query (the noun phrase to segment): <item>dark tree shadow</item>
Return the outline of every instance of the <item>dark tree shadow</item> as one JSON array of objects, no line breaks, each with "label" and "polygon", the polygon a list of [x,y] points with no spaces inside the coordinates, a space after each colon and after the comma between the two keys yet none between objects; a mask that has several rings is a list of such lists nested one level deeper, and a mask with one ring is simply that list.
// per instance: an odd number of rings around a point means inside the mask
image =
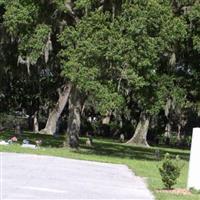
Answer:
[{"label": "dark tree shadow", "polygon": [[[111,157],[118,158],[134,159],[154,161],[159,160],[156,151],[157,153],[159,149],[160,159],[162,159],[163,158],[165,153],[169,153],[173,156],[179,155],[181,159],[188,160],[189,160],[189,152],[184,150],[179,149],[167,148],[163,148],[155,147],[147,148],[136,146],[132,146],[115,142],[109,141],[102,139],[94,140],[93,146],[91,147],[86,146],[86,138],[81,138],[80,141],[80,148],[78,152],[76,152],[80,154],[91,155],[95,155]],[[11,137],[15,135],[18,139],[17,143],[22,144],[23,139],[29,140],[30,144],[35,144],[36,139],[37,140],[42,140],[42,144],[41,146],[45,147],[62,148],[65,140],[65,136],[58,136],[56,137],[48,135],[35,134],[30,132],[24,132],[20,135],[16,136],[14,131],[6,131],[0,133],[0,140],[7,140],[11,138]]]},{"label": "dark tree shadow", "polygon": [[189,160],[189,153],[183,150],[183,151],[175,149],[169,148],[160,148],[154,147],[148,148],[136,146],[132,146],[124,144],[107,142],[102,142],[98,141],[94,142],[94,143],[93,147],[86,147],[84,144],[83,139],[82,142],[81,146],[83,149],[87,149],[87,151],[80,152],[80,153],[85,154],[93,154],[103,156],[113,157],[120,158],[136,159],[154,161],[159,159],[157,153],[159,149],[160,159],[162,159],[166,153],[171,153],[172,157],[176,157],[178,154],[181,159],[185,160]]}]

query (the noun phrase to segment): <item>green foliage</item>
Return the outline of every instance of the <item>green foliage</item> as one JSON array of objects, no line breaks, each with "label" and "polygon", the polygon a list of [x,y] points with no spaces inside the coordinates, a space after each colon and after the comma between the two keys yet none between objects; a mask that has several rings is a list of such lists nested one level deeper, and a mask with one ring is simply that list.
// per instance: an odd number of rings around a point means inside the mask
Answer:
[{"label": "green foliage", "polygon": [[87,8],[91,7],[92,3],[96,1],[97,0],[78,0],[74,3],[76,4],[76,8],[80,9],[84,8],[88,7]]},{"label": "green foliage", "polygon": [[177,155],[175,160],[174,160],[171,158],[169,153],[166,153],[163,162],[162,167],[159,168],[160,175],[161,175],[164,186],[168,189],[171,189],[174,184],[175,186],[178,177],[180,176],[181,167],[180,166],[180,160],[178,156]]},{"label": "green foliage", "polygon": [[1,126],[6,129],[12,129],[18,124],[24,128],[27,128],[27,117],[22,115],[20,116],[17,115],[12,113],[8,114],[2,113],[0,113],[0,126]]},{"label": "green foliage", "polygon": [[5,7],[6,11],[4,15],[4,23],[7,29],[8,33],[12,35],[13,36],[18,36],[19,33],[23,31],[26,31],[31,28],[28,26],[31,24],[33,25],[38,15],[39,8],[38,8],[37,4],[34,3],[34,1],[28,0],[12,0],[10,1],[5,1]]},{"label": "green foliage", "polygon": [[[185,92],[175,80],[175,77],[167,72],[172,70],[163,65],[164,70],[158,72],[160,65],[160,55],[166,54],[171,55],[177,43],[181,44],[184,40],[187,34],[187,25],[183,18],[174,16],[172,9],[170,4],[162,1],[155,1],[142,1],[125,2],[122,7],[121,11],[113,20],[110,13],[105,13],[98,11],[92,12],[88,15],[82,18],[76,27],[67,27],[60,37],[60,40],[64,48],[61,52],[64,69],[63,71],[66,77],[83,89],[91,94],[91,91],[99,97],[98,92],[101,84],[104,88],[111,80],[112,84],[112,90],[125,97],[132,92],[140,108],[153,115],[158,113],[164,106],[166,102],[166,98],[170,96],[176,99],[184,99],[183,93]],[[81,8],[91,5],[93,1],[77,1],[76,4]],[[173,84],[174,91],[170,89]],[[99,94],[107,94],[105,92]]]},{"label": "green foliage", "polygon": [[200,194],[200,190],[197,190],[193,188],[190,188],[190,192],[193,194]]},{"label": "green foliage", "polygon": [[110,26],[109,19],[110,16],[101,12],[93,12],[89,17],[85,17],[78,23],[76,27],[67,27],[61,35],[59,39],[64,48],[60,53],[62,59],[63,69],[63,74],[81,90],[90,95],[95,99],[94,102],[98,102],[97,107],[100,112],[104,113],[108,110],[117,109],[120,105],[122,101],[122,97],[115,91],[116,86],[115,82],[111,81],[111,77],[107,69],[112,67],[110,62],[106,63],[107,51],[107,46],[105,42],[110,36],[109,30]]},{"label": "green foliage", "polygon": [[[125,45],[120,47],[116,54],[118,54],[126,47],[131,47],[124,53],[126,54],[120,56],[123,61],[124,59],[130,70],[132,75],[137,74],[139,79],[132,78],[136,81],[131,86],[131,88],[134,92],[134,97],[137,97],[137,101],[141,108],[152,115],[157,114],[164,105],[165,105],[167,96],[172,96],[178,98],[183,98],[182,94],[178,92],[175,92],[178,87],[180,91],[182,90],[177,80],[175,84],[175,76],[169,73],[170,69],[167,64],[162,66],[161,63],[160,55],[169,54],[174,51],[173,48],[179,42],[180,46],[187,34],[186,28],[187,28],[185,21],[181,18],[174,17],[170,4],[159,1],[146,1],[146,3],[136,2],[132,4],[128,3],[124,5],[122,14],[118,18],[118,31],[122,32],[121,39]],[[131,80],[131,75],[126,79]],[[139,88],[135,87],[139,84]]]},{"label": "green foliage", "polygon": [[24,35],[21,39],[20,43],[19,44],[19,50],[22,54],[23,55],[30,58],[30,62],[33,64],[35,64],[40,56],[46,53],[44,52],[50,50],[45,48],[50,34],[51,34],[51,29],[48,25],[42,24],[38,24],[35,29],[33,33],[29,35]]},{"label": "green foliage", "polygon": [[0,5],[5,5],[5,1],[7,0],[0,0]]},{"label": "green foliage", "polygon": [[190,11],[188,15],[188,16],[190,23],[190,30],[192,37],[193,42],[194,50],[198,50],[196,51],[200,52],[200,27],[199,29],[200,21],[200,6],[198,2],[196,3],[192,6]]},{"label": "green foliage", "polygon": [[121,96],[116,92],[112,91],[112,88],[108,88],[103,85],[101,86],[100,86],[98,91],[96,91],[96,93],[95,97],[96,103],[93,104],[96,105],[97,111],[101,112],[100,113],[105,115],[108,111],[112,110],[116,110],[117,111],[121,110],[123,105],[124,105],[124,100],[122,96]]},{"label": "green foliage", "polygon": [[71,1],[69,0],[53,0],[49,3],[51,3],[55,4],[57,9],[59,9],[59,11],[64,11],[62,12],[67,13],[71,11],[71,7],[69,6]]},{"label": "green foliage", "polygon": [[200,23],[200,6],[198,2],[196,2],[192,7],[189,13],[189,19],[191,23],[192,21],[195,25],[195,23]]},{"label": "green foliage", "polygon": [[31,64],[36,64],[39,57],[49,51],[48,46],[46,46],[51,33],[50,25],[45,24],[40,22],[42,18],[40,20],[42,9],[41,5],[37,2],[30,0],[12,0],[10,1],[5,1],[5,12],[3,16],[4,18],[4,24],[8,33],[13,37],[18,40],[18,48],[19,52],[22,56],[26,58],[28,57]]},{"label": "green foliage", "polygon": [[195,36],[193,37],[193,41],[194,49],[198,51],[199,53],[200,51],[200,34],[199,36]]}]

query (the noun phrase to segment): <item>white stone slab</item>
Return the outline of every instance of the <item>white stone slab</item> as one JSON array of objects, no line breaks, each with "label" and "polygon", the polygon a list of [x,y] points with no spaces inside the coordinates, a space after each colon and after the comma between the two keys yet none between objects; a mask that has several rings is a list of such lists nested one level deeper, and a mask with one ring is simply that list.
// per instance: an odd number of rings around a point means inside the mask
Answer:
[{"label": "white stone slab", "polygon": [[9,143],[3,140],[4,141],[0,141],[0,145],[9,145]]},{"label": "white stone slab", "polygon": [[30,144],[22,144],[21,146],[25,148],[29,148],[34,149],[36,148],[36,145]]},{"label": "white stone slab", "polygon": [[193,130],[192,141],[190,155],[189,169],[188,178],[188,186],[187,184],[188,189],[193,188],[197,190],[200,190],[200,128],[194,128]]}]

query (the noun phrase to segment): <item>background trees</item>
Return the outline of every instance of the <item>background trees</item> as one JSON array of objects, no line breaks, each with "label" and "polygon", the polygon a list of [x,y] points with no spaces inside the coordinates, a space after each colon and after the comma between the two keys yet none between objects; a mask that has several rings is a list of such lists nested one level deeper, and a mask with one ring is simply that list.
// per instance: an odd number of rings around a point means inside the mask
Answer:
[{"label": "background trees", "polygon": [[126,135],[129,143],[147,145],[147,134],[150,129],[151,140],[167,132],[167,137],[175,131],[180,139],[182,135],[186,133],[184,129],[188,123],[190,117],[188,113],[198,116],[199,102],[199,79],[198,60],[200,49],[199,11],[200,7],[199,1],[152,0],[148,1],[126,0],[117,1],[79,0],[73,1],[53,0],[49,1],[17,0],[0,0],[1,44],[1,58],[1,85],[0,90],[1,112],[9,112],[19,110],[25,112],[29,117],[29,128],[38,131],[33,122],[38,121],[42,133],[53,134],[60,132],[58,127],[65,127],[69,136],[78,139],[79,133],[84,134],[88,131],[103,134],[97,129],[104,129],[105,134],[116,136],[122,133]]}]

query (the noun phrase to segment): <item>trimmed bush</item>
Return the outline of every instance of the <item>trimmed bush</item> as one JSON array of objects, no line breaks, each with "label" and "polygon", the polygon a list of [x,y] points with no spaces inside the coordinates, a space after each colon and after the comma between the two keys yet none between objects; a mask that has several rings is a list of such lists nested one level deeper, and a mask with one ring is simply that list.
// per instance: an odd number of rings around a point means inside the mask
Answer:
[{"label": "trimmed bush", "polygon": [[176,159],[172,159],[169,153],[166,153],[161,167],[159,169],[160,174],[162,178],[162,181],[166,189],[172,189],[172,186],[176,184],[177,179],[180,175],[181,168],[180,164],[180,160],[179,156],[176,156]]}]

